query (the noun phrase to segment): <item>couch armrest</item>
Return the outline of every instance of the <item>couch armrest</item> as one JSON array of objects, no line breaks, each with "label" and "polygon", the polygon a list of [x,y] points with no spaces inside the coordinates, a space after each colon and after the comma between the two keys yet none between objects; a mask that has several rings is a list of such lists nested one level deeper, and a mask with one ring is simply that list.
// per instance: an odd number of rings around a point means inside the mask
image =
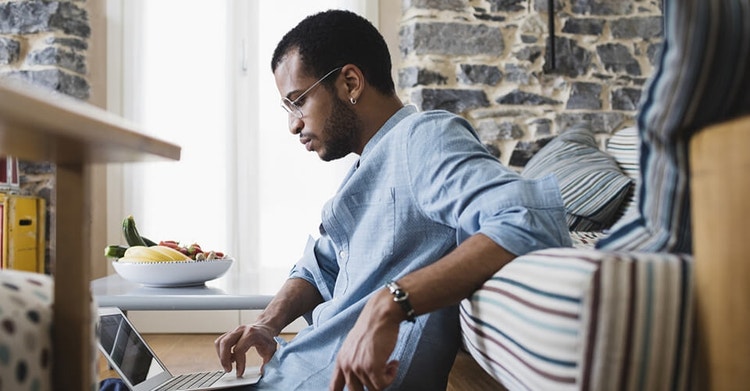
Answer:
[{"label": "couch armrest", "polygon": [[462,301],[460,315],[464,347],[487,372],[509,389],[583,389],[606,390],[623,388],[644,390],[687,389],[692,334],[692,291],[691,260],[689,256],[647,253],[619,253],[580,249],[562,248],[538,251],[519,257],[498,272],[468,299]]}]

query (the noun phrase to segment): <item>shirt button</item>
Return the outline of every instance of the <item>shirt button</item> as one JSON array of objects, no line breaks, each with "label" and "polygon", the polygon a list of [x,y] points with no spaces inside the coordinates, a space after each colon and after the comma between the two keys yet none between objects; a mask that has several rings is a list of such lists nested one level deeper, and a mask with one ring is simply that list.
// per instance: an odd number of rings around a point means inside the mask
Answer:
[{"label": "shirt button", "polygon": [[347,254],[347,252],[343,250],[339,252],[339,257],[343,259],[344,258],[346,258]]}]

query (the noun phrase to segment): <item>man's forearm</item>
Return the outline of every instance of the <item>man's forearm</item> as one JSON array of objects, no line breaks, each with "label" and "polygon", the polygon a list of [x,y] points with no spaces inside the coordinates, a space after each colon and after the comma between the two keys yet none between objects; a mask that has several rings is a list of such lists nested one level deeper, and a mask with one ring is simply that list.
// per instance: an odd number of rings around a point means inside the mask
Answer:
[{"label": "man's forearm", "polygon": [[287,280],[279,291],[258,318],[256,323],[272,328],[277,336],[282,329],[302,315],[310,311],[323,301],[322,297],[316,287],[305,280],[300,278],[293,278]]},{"label": "man's forearm", "polygon": [[[483,234],[478,234],[469,238],[453,251],[435,263],[405,276],[397,282],[409,295],[409,299],[417,315],[427,313],[456,303],[472,294],[476,290],[497,271],[516,257]],[[392,301],[392,297],[388,291],[384,289],[377,293],[376,297]],[[400,308],[393,302],[392,309]]]}]

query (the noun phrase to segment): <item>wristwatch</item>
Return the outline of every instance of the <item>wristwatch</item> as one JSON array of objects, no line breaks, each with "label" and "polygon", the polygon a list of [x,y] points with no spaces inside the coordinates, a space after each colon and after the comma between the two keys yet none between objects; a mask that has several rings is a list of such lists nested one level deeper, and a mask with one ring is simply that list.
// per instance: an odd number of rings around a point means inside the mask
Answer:
[{"label": "wristwatch", "polygon": [[406,320],[413,323],[415,322],[415,312],[409,300],[409,294],[403,289],[394,281],[389,281],[386,285],[390,292],[393,296],[393,301],[399,304],[405,313],[406,315]]}]

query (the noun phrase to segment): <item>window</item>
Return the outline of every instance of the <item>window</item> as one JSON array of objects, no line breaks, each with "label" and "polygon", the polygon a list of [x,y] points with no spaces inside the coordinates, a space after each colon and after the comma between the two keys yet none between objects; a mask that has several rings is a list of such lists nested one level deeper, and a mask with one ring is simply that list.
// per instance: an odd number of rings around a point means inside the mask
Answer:
[{"label": "window", "polygon": [[[272,51],[283,34],[306,15],[329,8],[347,8],[366,15],[377,15],[378,3],[374,1],[235,1],[211,2],[192,0],[108,1],[110,67],[109,92],[112,109],[135,121],[154,136],[174,142],[182,147],[182,161],[132,164],[125,165],[121,174],[122,199],[113,203],[108,227],[115,231],[120,220],[130,214],[134,216],[142,234],[153,240],[171,239],[186,243],[199,242],[204,249],[223,250],[237,259],[236,270],[244,283],[257,285],[259,293],[274,294],[305,247],[307,235],[316,235],[322,205],[332,195],[356,155],[328,163],[320,161],[316,154],[307,152],[288,131],[287,115],[279,106],[279,98],[270,69]],[[117,168],[110,170],[110,184],[120,177]],[[107,237],[114,242],[120,237],[117,232],[110,232]]]}]

